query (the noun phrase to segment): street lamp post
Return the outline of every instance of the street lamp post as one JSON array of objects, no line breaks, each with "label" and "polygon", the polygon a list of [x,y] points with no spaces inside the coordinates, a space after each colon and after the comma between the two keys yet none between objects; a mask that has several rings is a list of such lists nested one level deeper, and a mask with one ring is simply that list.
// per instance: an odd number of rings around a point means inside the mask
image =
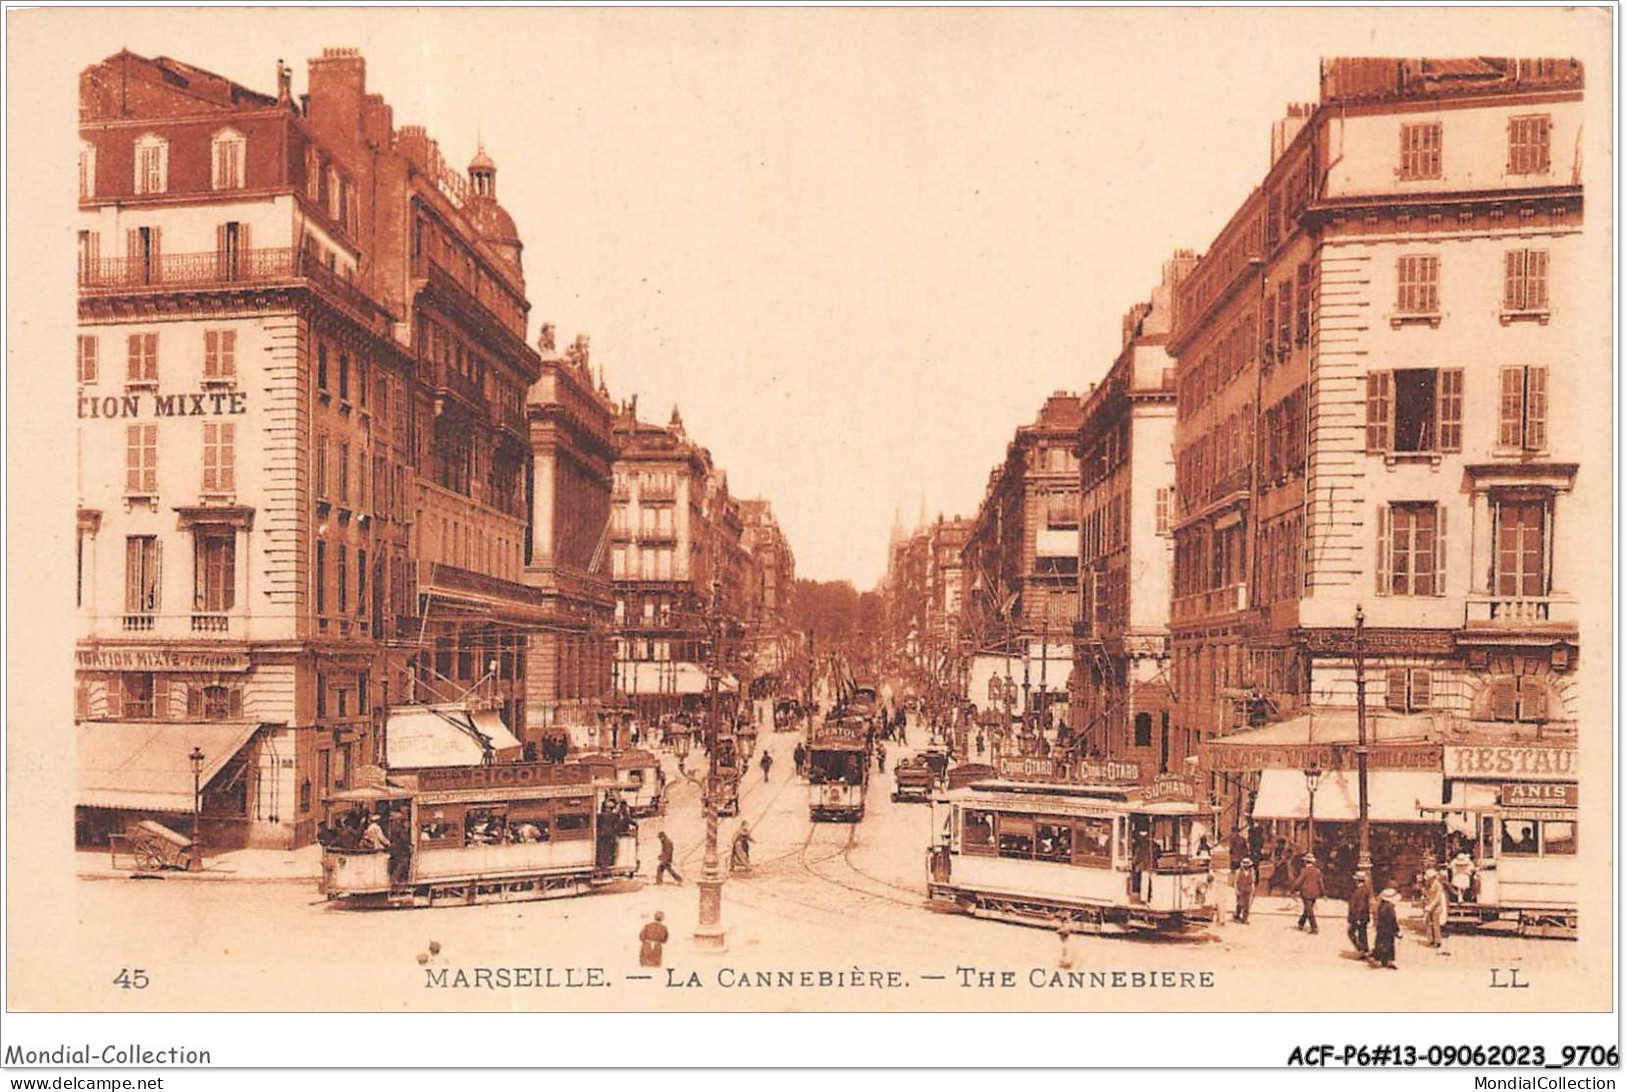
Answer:
[{"label": "street lamp post", "polygon": [[706,827],[702,874],[698,882],[699,894],[698,925],[693,937],[696,948],[720,952],[726,948],[726,934],[721,922],[723,873],[720,866],[718,814],[720,791],[717,757],[720,713],[721,647],[720,580],[712,581],[712,599],[706,619],[711,640],[708,668],[709,711],[706,730],[708,764],[703,797],[703,804]]},{"label": "street lamp post", "polygon": [[200,819],[201,815],[201,775],[205,762],[205,756],[199,747],[194,746],[188,757],[194,776],[194,801],[190,855],[188,866],[188,871],[201,871]]},{"label": "street lamp post", "polygon": [[1322,769],[1317,761],[1311,761],[1310,765],[1303,771],[1308,795],[1308,852],[1313,854],[1315,846],[1315,798],[1322,775]]},{"label": "street lamp post", "polygon": [[1358,868],[1370,877],[1372,866],[1368,797],[1368,744],[1364,664],[1364,632],[1365,616],[1362,607],[1357,605],[1355,617],[1354,656],[1356,680],[1358,815]]}]

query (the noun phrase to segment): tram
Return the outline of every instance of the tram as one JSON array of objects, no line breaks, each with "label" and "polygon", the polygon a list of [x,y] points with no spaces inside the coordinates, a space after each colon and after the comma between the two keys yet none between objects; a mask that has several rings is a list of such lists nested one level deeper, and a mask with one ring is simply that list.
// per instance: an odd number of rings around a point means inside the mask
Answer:
[{"label": "tram", "polygon": [[579,756],[576,760],[583,764],[601,767],[595,774],[595,779],[614,780],[634,819],[648,817],[664,813],[666,777],[659,758],[651,752],[637,748],[617,752],[612,755],[599,753]]},{"label": "tram", "polygon": [[1449,898],[1446,926],[1461,929],[1511,930],[1522,936],[1577,939],[1580,865],[1575,785],[1508,785],[1499,790],[1499,802],[1422,808],[1440,815],[1444,823],[1444,848],[1440,858]]},{"label": "tram", "polygon": [[1193,856],[1199,837],[1212,831],[1211,809],[1199,803],[1195,782],[1167,776],[1150,785],[1087,784],[1073,781],[1065,761],[1040,758],[1003,759],[992,777],[973,781],[940,795],[932,802],[939,843],[928,850],[928,893],[937,906],[979,917],[1051,927],[1066,919],[1076,931],[1118,935],[1183,934],[1204,930],[1214,919],[1209,863]]},{"label": "tram", "polygon": [[869,724],[859,717],[830,718],[819,725],[807,743],[810,817],[814,821],[837,820],[860,821],[864,815],[870,756],[867,741]]},{"label": "tram", "polygon": [[[592,764],[517,763],[482,766],[431,768],[387,779],[381,766],[357,769],[355,787],[330,795],[323,833],[321,891],[330,902],[350,907],[402,907],[523,901],[584,893],[618,878],[630,878],[639,870],[636,824],[620,819],[619,788],[612,780],[595,778]],[[372,848],[366,835],[374,823],[388,847]]]}]

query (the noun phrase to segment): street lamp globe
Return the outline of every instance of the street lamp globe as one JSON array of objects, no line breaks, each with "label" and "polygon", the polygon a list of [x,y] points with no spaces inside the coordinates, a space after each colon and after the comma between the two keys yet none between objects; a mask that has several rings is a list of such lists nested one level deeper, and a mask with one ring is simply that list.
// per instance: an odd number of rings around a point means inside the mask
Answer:
[{"label": "street lamp globe", "polygon": [[1303,770],[1307,790],[1312,795],[1317,791],[1324,772],[1317,761],[1312,763]]}]

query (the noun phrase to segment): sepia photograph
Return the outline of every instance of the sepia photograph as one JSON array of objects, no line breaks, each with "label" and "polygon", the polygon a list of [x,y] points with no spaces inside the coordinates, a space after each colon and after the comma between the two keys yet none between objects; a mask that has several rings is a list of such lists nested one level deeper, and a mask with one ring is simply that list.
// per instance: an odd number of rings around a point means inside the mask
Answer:
[{"label": "sepia photograph", "polygon": [[[8,10],[6,1011],[31,1014],[464,1013],[1388,1013],[1396,1065],[1618,1066],[1618,1040],[1424,1037],[1427,1013],[1611,1013],[1616,1002],[1614,10],[1608,8],[563,9],[123,8]],[[7,1037],[7,1068],[209,1067],[226,1057],[164,1022],[144,1036]],[[232,1064],[300,1064],[305,1048],[264,1040]],[[1288,1066],[1293,1042],[1273,1037],[1232,1064]],[[1107,1064],[1184,1065],[1129,1043]],[[1324,1065],[1368,1065],[1356,1036]],[[376,1043],[346,1064],[386,1064]]]}]

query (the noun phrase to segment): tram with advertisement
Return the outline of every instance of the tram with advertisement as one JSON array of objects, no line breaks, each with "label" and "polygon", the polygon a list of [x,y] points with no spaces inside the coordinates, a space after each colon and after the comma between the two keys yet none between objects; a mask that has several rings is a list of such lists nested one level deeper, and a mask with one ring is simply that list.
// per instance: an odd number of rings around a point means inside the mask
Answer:
[{"label": "tram with advertisement", "polygon": [[938,842],[928,850],[928,894],[937,906],[979,917],[1052,928],[1066,920],[1075,931],[1119,935],[1183,934],[1201,931],[1212,923],[1215,912],[1209,861],[1195,856],[1200,837],[1213,833],[1213,815],[1192,779],[1166,775],[1147,785],[1094,781],[1095,764],[1069,765],[1065,760],[1034,757],[1000,758],[991,776],[962,783],[932,801]]},{"label": "tram with advertisement", "polygon": [[871,725],[860,716],[830,717],[816,727],[807,742],[807,769],[810,816],[813,822],[834,820],[859,821],[864,817],[870,762],[868,739]]},{"label": "tram with advertisement", "polygon": [[354,786],[326,798],[320,890],[330,902],[347,907],[410,907],[532,900],[585,893],[614,880],[633,877],[639,868],[636,823],[621,819],[620,787],[592,764],[517,763],[423,769],[387,777],[381,767],[358,768]]},{"label": "tram with advertisement", "polygon": [[1449,899],[1446,926],[1455,929],[1506,930],[1522,936],[1577,939],[1580,860],[1578,849],[1578,785],[1561,783],[1506,783],[1492,790],[1493,800],[1464,793],[1466,801],[1421,809],[1439,815],[1444,823],[1439,861]]}]

